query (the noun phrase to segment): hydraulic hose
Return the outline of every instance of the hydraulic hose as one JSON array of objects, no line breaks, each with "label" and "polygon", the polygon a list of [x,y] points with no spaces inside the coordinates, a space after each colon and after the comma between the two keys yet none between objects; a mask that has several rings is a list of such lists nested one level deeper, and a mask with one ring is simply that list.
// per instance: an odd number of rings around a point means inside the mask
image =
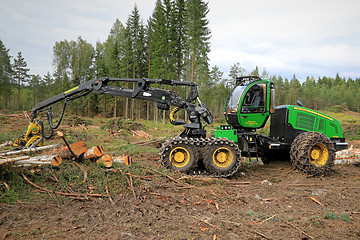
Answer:
[{"label": "hydraulic hose", "polygon": [[174,115],[175,117],[175,115],[180,109],[179,107],[175,107],[170,113],[169,117],[170,121],[171,124],[176,125],[183,125],[187,123],[184,121],[179,121],[175,120]]}]

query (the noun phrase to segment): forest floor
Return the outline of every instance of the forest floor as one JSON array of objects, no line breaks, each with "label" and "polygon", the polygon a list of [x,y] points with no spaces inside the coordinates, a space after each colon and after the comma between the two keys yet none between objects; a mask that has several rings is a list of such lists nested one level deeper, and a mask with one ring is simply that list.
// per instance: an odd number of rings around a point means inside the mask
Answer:
[{"label": "forest floor", "polygon": [[[128,133],[126,127],[137,127],[152,135],[152,138],[174,134],[172,128],[159,124],[148,125],[143,122],[127,123],[102,120],[81,119],[82,123],[74,123],[73,117],[66,120],[63,128],[70,141],[85,140],[90,145],[101,142],[108,151],[115,155],[123,153],[133,154],[134,164],[129,166],[115,163],[111,169],[104,169],[93,163],[81,163],[88,175],[85,182],[83,171],[70,161],[65,161],[58,168],[46,167],[27,169],[2,169],[0,177],[0,239],[360,239],[360,167],[353,165],[339,165],[326,177],[309,177],[293,169],[290,163],[285,161],[278,161],[268,164],[245,162],[233,177],[226,179],[209,178],[204,176],[189,176],[166,170],[160,166],[155,144],[128,147],[132,144],[143,140]],[[1,141],[14,136],[14,131],[23,131],[27,126],[26,120],[0,116],[0,122],[2,126]],[[117,136],[107,128],[113,124],[122,125],[122,129]],[[44,191],[29,184],[24,178],[49,191]],[[52,191],[66,192],[73,195],[65,197]],[[352,145],[359,147],[359,141],[350,141]],[[101,125],[105,128],[92,128],[93,125]],[[84,122],[89,121],[84,129]],[[55,139],[49,143],[60,141]]]}]

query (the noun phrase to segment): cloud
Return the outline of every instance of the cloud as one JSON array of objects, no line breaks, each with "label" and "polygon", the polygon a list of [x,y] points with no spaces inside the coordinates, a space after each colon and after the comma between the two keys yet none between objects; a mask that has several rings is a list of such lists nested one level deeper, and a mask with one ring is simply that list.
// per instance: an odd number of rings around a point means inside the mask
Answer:
[{"label": "cloud", "polygon": [[309,75],[326,75],[338,72],[344,74],[353,73],[350,77],[359,77],[359,70],[355,70],[359,63],[359,43],[360,31],[359,26],[360,18],[356,11],[360,5],[358,1],[296,1],[260,1],[236,2],[224,0],[220,2],[209,2],[210,10],[210,25],[212,32],[212,52],[210,57],[212,65],[228,65],[225,71],[229,70],[230,65],[239,62],[244,66],[250,66],[249,72],[257,66],[265,68],[274,75],[285,74],[290,78],[294,74],[305,77]]},{"label": "cloud", "polygon": [[[360,27],[360,16],[357,12],[360,7],[360,2],[355,0],[331,1],[320,0],[314,1],[307,0],[297,1],[275,0],[271,1],[265,0],[243,1],[228,0],[216,1],[209,1],[210,12],[208,16],[211,33],[211,51],[209,55],[211,66],[218,65],[226,78],[231,65],[238,62],[250,72],[257,66],[261,69],[265,68],[272,75],[280,75],[291,78],[294,74],[303,79],[307,76],[333,76],[337,73],[346,77],[360,77]],[[130,0],[126,1],[110,0],[61,0],[34,0],[30,1],[14,0],[3,0],[0,18],[0,38],[14,57],[20,50],[31,69],[31,74],[45,74],[53,69],[51,65],[52,51],[55,42],[65,40],[75,40],[80,36],[85,40],[94,45],[97,40],[105,41],[113,24],[117,17],[124,25],[136,4],[145,24],[154,9],[156,0]]]}]

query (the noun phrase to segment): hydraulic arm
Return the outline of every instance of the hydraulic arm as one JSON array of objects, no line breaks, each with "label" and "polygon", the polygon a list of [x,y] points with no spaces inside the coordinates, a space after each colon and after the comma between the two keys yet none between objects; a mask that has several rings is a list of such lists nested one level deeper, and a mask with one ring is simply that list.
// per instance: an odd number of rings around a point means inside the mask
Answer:
[{"label": "hydraulic arm", "polygon": [[[23,139],[23,142],[27,142],[34,134],[37,135],[41,132],[43,138],[49,139],[53,134],[53,130],[58,128],[61,123],[65,110],[67,104],[71,101],[84,96],[90,93],[107,94],[156,102],[159,109],[168,110],[170,106],[175,106],[174,110],[170,114],[170,122],[175,125],[183,125],[185,129],[181,134],[182,137],[191,137],[195,138],[202,137],[206,137],[206,130],[202,127],[201,118],[208,124],[212,123],[211,113],[200,100],[198,91],[197,84],[193,82],[158,79],[146,79],[110,78],[104,77],[91,80],[39,103],[34,106],[31,117],[32,129],[36,127],[36,132],[29,129],[26,134],[26,139]],[[190,88],[187,99],[183,99],[176,93],[172,91],[159,88],[154,88],[150,86],[156,84],[174,86],[185,86]],[[59,121],[55,126],[53,123],[53,114],[50,106],[63,100],[64,102]],[[37,118],[38,113],[46,111],[50,129],[50,134],[45,136],[43,122]],[[174,117],[175,113],[181,109],[185,109],[189,117],[190,123],[183,121],[176,121]],[[134,89],[123,87],[110,85],[111,82],[118,82],[135,83]],[[194,104],[197,99],[198,105]]]}]

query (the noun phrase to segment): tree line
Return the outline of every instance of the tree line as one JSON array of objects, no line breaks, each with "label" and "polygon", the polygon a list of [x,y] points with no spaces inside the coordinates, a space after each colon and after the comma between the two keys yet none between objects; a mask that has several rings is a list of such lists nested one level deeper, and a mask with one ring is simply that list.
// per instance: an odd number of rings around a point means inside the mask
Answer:
[{"label": "tree line", "polygon": [[[354,111],[360,111],[360,79],[343,78],[338,75],[334,78],[324,77],[316,79],[309,77],[301,84],[294,74],[292,79],[284,79],[280,76],[270,76],[264,68],[260,73],[258,67],[251,71],[244,69],[239,63],[235,63],[231,66],[228,78],[224,77],[218,66],[209,67],[210,38],[211,34],[207,17],[209,10],[208,4],[201,0],[157,0],[152,16],[144,23],[135,5],[125,24],[116,19],[105,42],[98,41],[94,46],[81,37],[74,40],[63,40],[55,43],[53,47],[53,63],[54,70],[53,74],[48,73],[44,76],[27,74],[30,70],[20,51],[16,57],[11,57],[5,45],[0,39],[0,96],[2,100],[0,106],[2,110],[16,111],[21,110],[30,110],[34,104],[94,78],[102,77],[170,79],[191,81],[196,82],[199,86],[201,100],[206,104],[216,118],[222,118],[224,105],[227,95],[233,87],[236,77],[246,75],[254,75],[274,80],[277,94],[276,101],[277,105],[288,104],[295,104],[297,100],[301,100],[306,107],[318,109],[335,105],[340,105]],[[133,119],[165,120],[167,112],[157,109],[154,103],[138,100],[105,95],[91,94],[77,100],[76,104],[70,104],[68,111],[85,116],[102,115],[106,117],[121,117]],[[169,89],[178,93],[184,98],[187,94],[187,89],[180,87],[169,87]],[[119,86],[134,88],[132,84],[118,83]]]}]

